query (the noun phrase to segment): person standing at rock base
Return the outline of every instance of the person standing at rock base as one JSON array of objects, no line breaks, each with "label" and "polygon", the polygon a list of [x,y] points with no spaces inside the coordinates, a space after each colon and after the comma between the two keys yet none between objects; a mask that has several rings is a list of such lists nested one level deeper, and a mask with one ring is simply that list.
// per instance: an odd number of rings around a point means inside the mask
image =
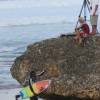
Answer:
[{"label": "person standing at rock base", "polygon": [[90,0],[90,21],[92,26],[92,30],[91,34],[96,34],[97,32],[97,25],[98,21],[99,9],[99,0]]},{"label": "person standing at rock base", "polygon": [[[30,72],[29,85],[31,90],[35,95],[35,93],[32,87],[32,84],[36,82],[36,73],[33,71]],[[38,98],[36,94],[35,96],[31,97],[30,96],[30,100],[38,100]]]},{"label": "person standing at rock base", "polygon": [[37,82],[37,77],[42,76],[45,72],[45,70],[44,70],[38,74],[35,73],[35,71],[31,71],[30,73],[29,84],[30,88],[34,95],[35,94],[35,96],[31,97],[30,96],[30,100],[38,100],[38,95],[36,94],[35,93],[33,89],[32,86],[33,83]]}]

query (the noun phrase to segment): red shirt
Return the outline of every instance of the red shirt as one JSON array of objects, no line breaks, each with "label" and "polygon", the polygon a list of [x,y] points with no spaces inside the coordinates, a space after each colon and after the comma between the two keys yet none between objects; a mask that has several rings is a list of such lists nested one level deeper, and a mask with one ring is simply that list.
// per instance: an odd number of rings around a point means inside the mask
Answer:
[{"label": "red shirt", "polygon": [[84,33],[86,34],[90,34],[90,30],[88,24],[84,23],[85,24],[82,24],[81,28]]}]

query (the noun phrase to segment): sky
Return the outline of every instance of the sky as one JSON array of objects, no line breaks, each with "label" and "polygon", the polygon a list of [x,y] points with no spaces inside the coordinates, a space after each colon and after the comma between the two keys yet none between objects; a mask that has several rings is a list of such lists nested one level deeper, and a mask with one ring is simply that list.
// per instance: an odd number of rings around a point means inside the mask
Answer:
[{"label": "sky", "polygon": [[47,22],[49,18],[49,22],[54,22],[54,21],[56,22],[60,20],[63,21],[67,19],[69,21],[70,19],[70,21],[75,18],[76,18],[80,11],[83,1],[81,0],[74,0],[76,1],[72,0],[0,0],[0,24],[4,25],[7,24],[16,24],[14,23],[18,24],[25,23],[27,24],[32,23],[37,23],[37,21],[42,22],[40,21],[44,22],[43,21]]},{"label": "sky", "polygon": [[75,0],[75,2],[72,1],[74,0],[0,0],[0,9],[16,8],[24,8],[39,7],[52,7],[50,6],[58,7],[71,6],[76,5],[80,5],[80,4],[82,0]]}]

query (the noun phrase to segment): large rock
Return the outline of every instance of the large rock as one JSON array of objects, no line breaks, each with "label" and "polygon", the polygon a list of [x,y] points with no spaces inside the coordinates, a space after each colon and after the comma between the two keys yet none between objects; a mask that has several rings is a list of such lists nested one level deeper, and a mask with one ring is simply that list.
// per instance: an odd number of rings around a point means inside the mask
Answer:
[{"label": "large rock", "polygon": [[[73,37],[69,37],[65,36],[64,37],[60,37],[42,41],[28,46],[27,51],[21,56],[17,58],[16,59],[11,69],[11,73],[13,77],[14,78],[21,84],[23,84],[25,79],[27,79],[29,75],[30,71],[34,70],[34,71],[38,73],[42,71],[44,68],[46,71],[46,73],[37,80],[51,79],[52,81],[51,85],[48,90],[48,93],[65,96],[74,96],[82,98],[87,97],[94,99],[100,100],[100,37],[96,36],[91,36],[87,42],[85,46],[80,45],[76,43],[73,39]],[[72,99],[75,100],[77,99]]]}]

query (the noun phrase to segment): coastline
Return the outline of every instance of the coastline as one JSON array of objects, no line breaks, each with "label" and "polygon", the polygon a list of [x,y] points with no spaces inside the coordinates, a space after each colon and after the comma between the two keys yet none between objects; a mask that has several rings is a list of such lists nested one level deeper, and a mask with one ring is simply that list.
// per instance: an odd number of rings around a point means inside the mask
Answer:
[{"label": "coastline", "polygon": [[[21,90],[18,88],[14,89],[8,89],[0,90],[0,98],[3,100],[15,100],[15,95]],[[28,100],[28,99],[27,98],[27,100]]]},{"label": "coastline", "polygon": [[[20,88],[15,88],[13,89],[4,89],[0,90],[0,99],[3,100],[15,100],[15,95],[19,93],[18,92],[22,89]],[[44,100],[42,99],[38,98],[40,99],[38,100]],[[23,99],[26,100],[30,100],[28,99]]]}]

